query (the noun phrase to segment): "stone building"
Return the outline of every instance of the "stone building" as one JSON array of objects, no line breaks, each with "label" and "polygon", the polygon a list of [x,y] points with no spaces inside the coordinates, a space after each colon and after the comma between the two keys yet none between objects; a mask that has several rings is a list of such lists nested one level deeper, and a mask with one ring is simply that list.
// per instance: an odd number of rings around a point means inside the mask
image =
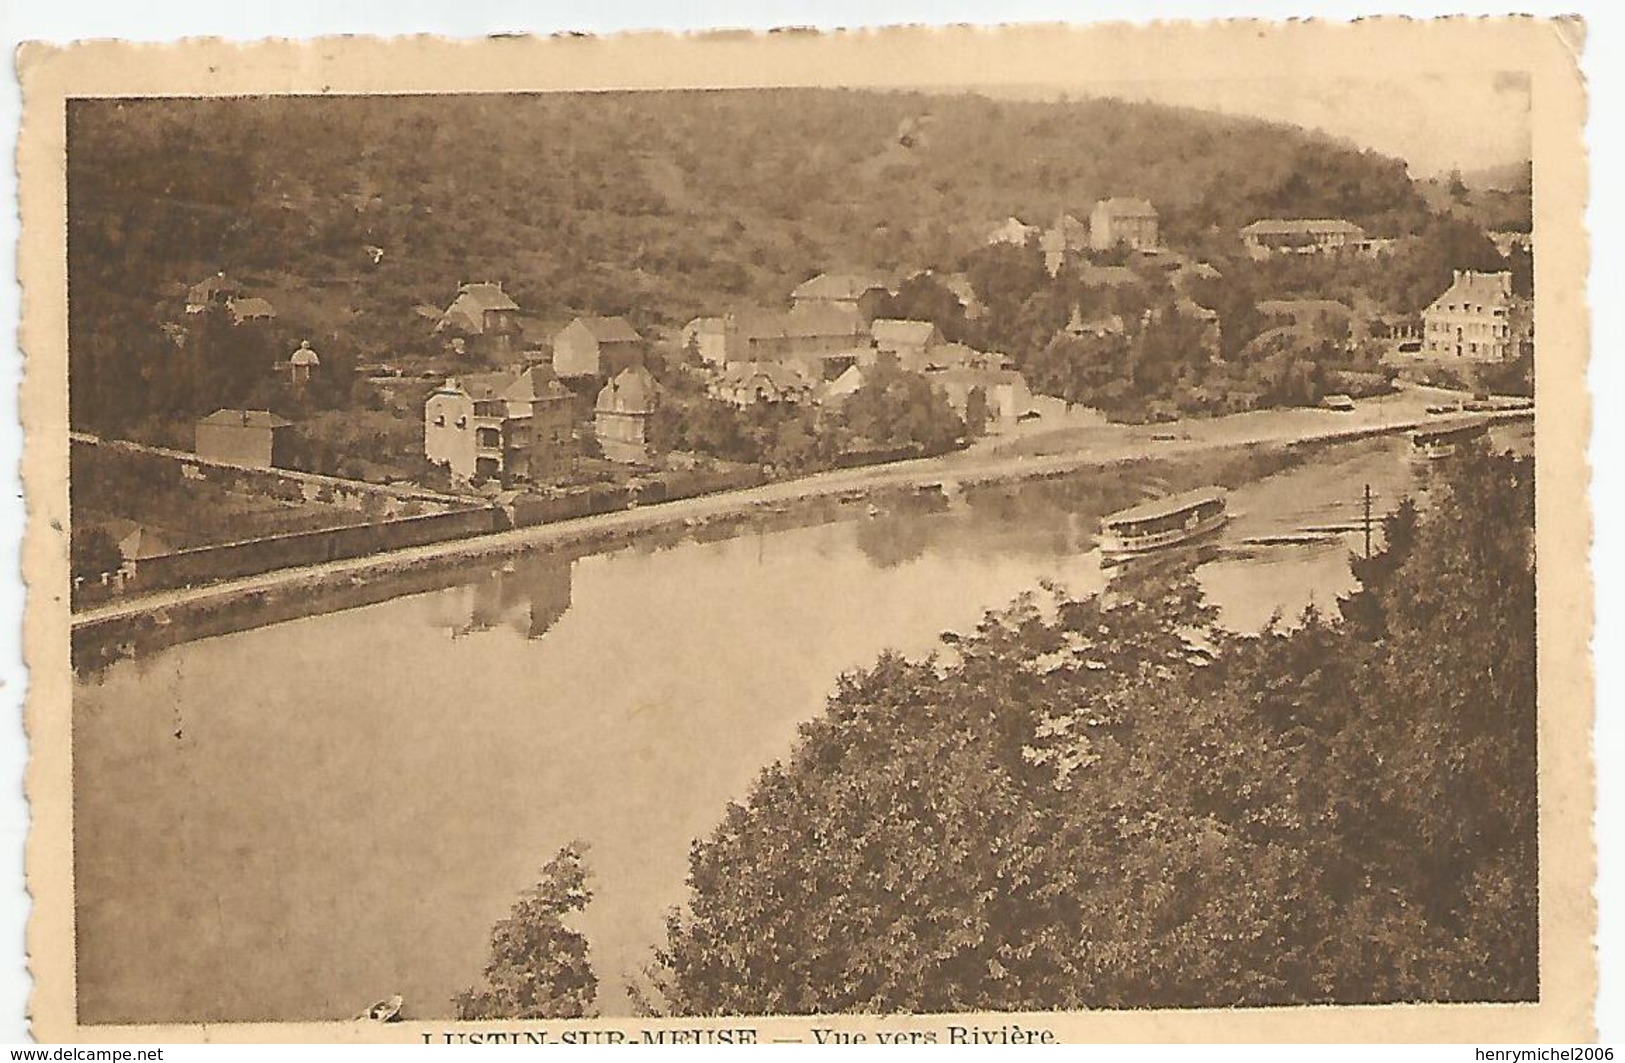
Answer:
[{"label": "stone building", "polygon": [[1097,201],[1090,215],[1090,245],[1094,250],[1103,251],[1122,245],[1134,250],[1150,250],[1159,248],[1158,213],[1150,202],[1142,198],[1114,197]]},{"label": "stone building", "polygon": [[1436,361],[1503,362],[1515,359],[1533,345],[1532,317],[1528,301],[1513,295],[1511,272],[1489,273],[1456,269],[1450,286],[1423,311],[1422,356]]},{"label": "stone building", "polygon": [[606,459],[627,464],[646,463],[652,455],[649,439],[649,421],[658,403],[658,387],[651,373],[644,366],[633,366],[625,369],[609,380],[599,392],[595,406],[595,431],[601,451]]},{"label": "stone building", "polygon": [[542,366],[450,379],[429,395],[424,409],[424,452],[429,462],[446,465],[454,478],[464,482],[477,479],[542,481],[568,471],[575,457],[571,393]]}]

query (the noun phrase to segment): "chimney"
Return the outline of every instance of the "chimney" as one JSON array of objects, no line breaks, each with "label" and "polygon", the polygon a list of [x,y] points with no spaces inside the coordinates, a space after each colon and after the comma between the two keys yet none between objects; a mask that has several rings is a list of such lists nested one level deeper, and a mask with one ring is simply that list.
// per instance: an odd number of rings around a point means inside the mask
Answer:
[{"label": "chimney", "polygon": [[1464,279],[1464,270],[1457,269],[1453,271],[1453,283],[1458,285],[1462,283]]},{"label": "chimney", "polygon": [[1512,277],[1510,271],[1503,271],[1498,274],[1498,278],[1502,293],[1510,296],[1512,291],[1511,281]]}]

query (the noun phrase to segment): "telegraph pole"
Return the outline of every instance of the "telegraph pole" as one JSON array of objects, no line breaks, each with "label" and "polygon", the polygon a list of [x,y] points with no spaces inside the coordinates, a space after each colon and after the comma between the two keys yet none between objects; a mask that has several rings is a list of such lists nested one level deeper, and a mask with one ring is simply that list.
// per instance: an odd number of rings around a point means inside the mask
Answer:
[{"label": "telegraph pole", "polygon": [[1372,547],[1372,494],[1370,484],[1364,484],[1363,508],[1364,554],[1366,560],[1371,559]]}]

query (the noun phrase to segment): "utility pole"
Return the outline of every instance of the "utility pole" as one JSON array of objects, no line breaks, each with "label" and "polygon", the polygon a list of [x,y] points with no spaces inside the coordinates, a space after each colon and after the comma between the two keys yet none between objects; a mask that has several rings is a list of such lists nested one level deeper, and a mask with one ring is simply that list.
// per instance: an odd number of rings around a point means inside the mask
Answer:
[{"label": "utility pole", "polygon": [[1366,560],[1371,559],[1372,547],[1372,495],[1370,483],[1366,483],[1364,487],[1363,506],[1364,554]]}]

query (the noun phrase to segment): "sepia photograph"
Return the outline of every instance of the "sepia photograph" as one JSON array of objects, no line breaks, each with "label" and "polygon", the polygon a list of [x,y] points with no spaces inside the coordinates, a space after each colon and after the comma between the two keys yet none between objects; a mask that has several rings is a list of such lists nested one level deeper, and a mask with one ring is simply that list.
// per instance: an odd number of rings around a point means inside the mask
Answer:
[{"label": "sepia photograph", "polygon": [[1088,1039],[1091,1021],[1218,1011],[1295,1040],[1295,1012],[1347,1022],[1355,1037],[1593,1036],[1584,302],[1584,152],[1572,22],[1378,22],[1357,26],[1113,27],[332,45],[292,86],[271,71],[301,44],[42,51],[21,62],[48,193],[24,202],[25,240],[38,236],[27,403],[31,616],[35,925],[36,998],[73,1037],[270,1024],[422,1041],[578,1019],[635,1042],[769,1040],[762,1018],[800,1017],[773,1039],[827,1041],[818,1017],[934,1016],[930,1040]]}]

